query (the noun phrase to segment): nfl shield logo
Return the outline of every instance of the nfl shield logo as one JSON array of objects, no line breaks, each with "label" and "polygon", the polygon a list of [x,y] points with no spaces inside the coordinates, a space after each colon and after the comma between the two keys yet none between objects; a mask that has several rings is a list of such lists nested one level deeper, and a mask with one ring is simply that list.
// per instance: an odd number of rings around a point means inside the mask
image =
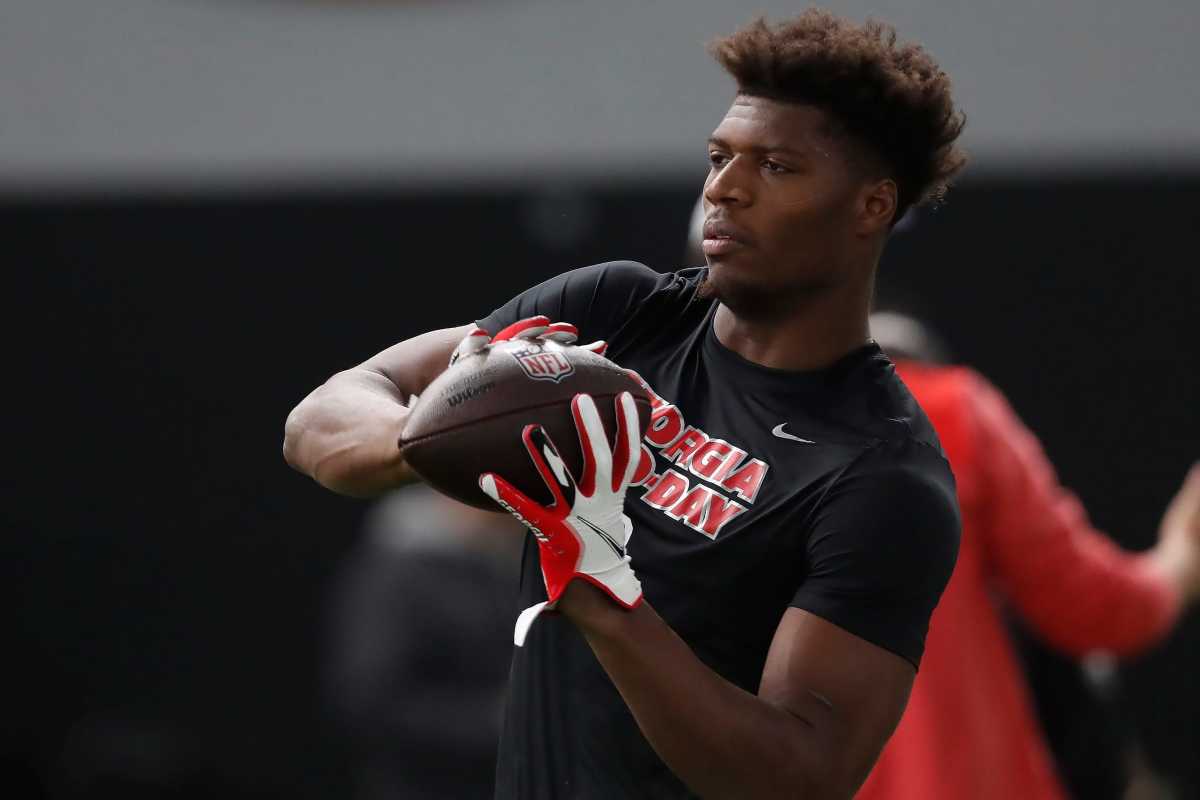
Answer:
[{"label": "nfl shield logo", "polygon": [[526,376],[535,380],[548,380],[556,383],[574,373],[574,365],[560,352],[552,350],[536,349],[531,348],[516,351],[512,353],[521,367]]}]

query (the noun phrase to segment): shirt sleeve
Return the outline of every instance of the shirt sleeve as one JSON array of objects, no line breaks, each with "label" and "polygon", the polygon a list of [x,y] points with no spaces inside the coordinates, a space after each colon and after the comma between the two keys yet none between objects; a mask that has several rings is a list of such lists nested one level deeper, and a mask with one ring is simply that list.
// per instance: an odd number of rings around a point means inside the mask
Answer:
[{"label": "shirt sleeve", "polygon": [[980,507],[976,526],[998,586],[1035,630],[1050,643],[1077,656],[1100,648],[1127,655],[1154,643],[1171,628],[1183,603],[1175,586],[1150,568],[1143,555],[1127,552],[1093,528],[1079,499],[1061,485],[1037,438],[1024,425],[1000,393],[978,375],[967,385],[974,469]]},{"label": "shirt sleeve", "polygon": [[960,521],[949,468],[939,453],[931,447],[916,442],[882,443],[865,453],[837,479],[819,506],[807,545],[807,575],[790,604],[812,613],[919,666],[931,615],[952,572],[958,553]]},{"label": "shirt sleeve", "polygon": [[589,266],[562,273],[521,293],[477,323],[480,327],[492,334],[519,320],[538,315],[546,315],[551,321],[572,323],[580,330],[580,343],[602,340],[612,341],[632,311],[668,278],[639,263],[627,261],[618,261]]}]

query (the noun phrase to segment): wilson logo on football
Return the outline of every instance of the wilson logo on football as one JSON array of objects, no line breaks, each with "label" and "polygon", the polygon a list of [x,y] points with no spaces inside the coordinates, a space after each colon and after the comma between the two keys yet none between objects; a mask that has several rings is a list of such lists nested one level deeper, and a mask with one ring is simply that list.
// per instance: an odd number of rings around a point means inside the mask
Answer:
[{"label": "wilson logo on football", "polygon": [[512,353],[525,374],[531,379],[558,382],[574,373],[574,366],[562,353],[540,349],[519,350]]}]

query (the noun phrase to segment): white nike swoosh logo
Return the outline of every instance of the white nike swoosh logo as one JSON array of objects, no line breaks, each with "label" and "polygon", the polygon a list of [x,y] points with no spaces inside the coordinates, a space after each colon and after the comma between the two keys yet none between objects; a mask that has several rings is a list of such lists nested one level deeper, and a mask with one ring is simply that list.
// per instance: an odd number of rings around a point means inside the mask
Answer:
[{"label": "white nike swoosh logo", "polygon": [[781,423],[772,429],[772,434],[777,437],[794,441],[799,443],[810,444],[817,444],[814,441],[801,438],[785,432],[783,429],[787,423]]}]

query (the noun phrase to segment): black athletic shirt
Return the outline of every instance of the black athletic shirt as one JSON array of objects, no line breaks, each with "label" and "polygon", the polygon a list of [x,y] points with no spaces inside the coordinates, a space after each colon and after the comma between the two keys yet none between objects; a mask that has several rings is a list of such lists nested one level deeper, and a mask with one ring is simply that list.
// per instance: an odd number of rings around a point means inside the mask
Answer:
[{"label": "black athletic shirt", "polygon": [[[648,602],[710,668],[747,691],[756,693],[772,636],[787,606],[802,608],[918,665],[930,616],[955,564],[960,526],[952,475],[930,423],[876,344],[867,344],[823,371],[799,372],[766,368],[743,359],[717,341],[712,324],[717,302],[695,297],[706,267],[661,274],[634,262],[613,262],[567,272],[525,292],[478,323],[490,333],[537,313],[578,326],[582,342],[606,339],[609,359],[639,374],[660,399],[644,443],[654,470],[628,492],[625,508],[634,526],[628,549]],[[647,743],[624,702],[579,632],[563,617],[547,614],[534,623],[524,647],[515,651],[497,771],[496,797],[506,800],[656,798],[693,797]],[[535,541],[528,537],[523,560],[519,608],[546,599]]]}]

